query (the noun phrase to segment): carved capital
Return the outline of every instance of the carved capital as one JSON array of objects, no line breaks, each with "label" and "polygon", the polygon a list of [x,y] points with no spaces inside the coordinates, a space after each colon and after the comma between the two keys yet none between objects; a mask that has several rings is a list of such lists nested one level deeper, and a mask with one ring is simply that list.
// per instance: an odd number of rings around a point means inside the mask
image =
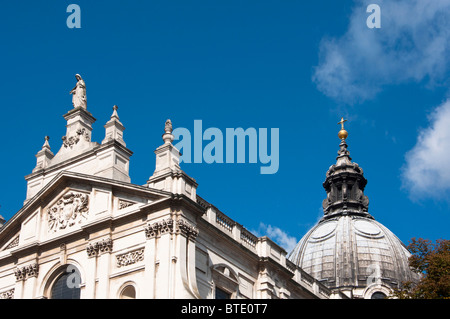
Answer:
[{"label": "carved capital", "polygon": [[[169,218],[164,220],[157,222],[152,223],[147,225],[145,229],[146,237],[148,239],[158,237],[163,234],[167,233],[174,234],[174,223],[172,219]],[[180,219],[176,222],[176,226],[175,233],[180,234],[188,238],[188,239],[195,240],[198,234],[199,230],[184,219]]]},{"label": "carved capital", "polygon": [[25,280],[31,277],[37,277],[39,272],[39,265],[36,263],[34,263],[29,265],[21,267],[16,268],[14,272],[17,281]]},{"label": "carved capital", "polygon": [[173,233],[173,220],[169,218],[170,219],[166,219],[160,222],[160,233],[162,234],[169,233]]},{"label": "carved capital", "polygon": [[188,239],[195,240],[199,232],[197,228],[192,225],[185,220],[183,219],[179,219],[177,222],[177,233],[179,233],[188,238]]},{"label": "carved capital", "polygon": [[91,243],[87,245],[86,250],[88,257],[94,257],[98,255],[98,247],[97,243]]},{"label": "carved capital", "polygon": [[26,272],[25,267],[21,267],[23,268],[16,268],[14,272],[14,273],[16,277],[16,281],[18,281],[25,280],[26,276]]},{"label": "carved capital", "polygon": [[158,234],[159,223],[151,223],[153,224],[148,224],[146,228],[145,229],[146,238],[148,239],[155,238]]},{"label": "carved capital", "polygon": [[154,238],[166,233],[173,233],[173,220],[169,218],[164,220],[157,222],[152,223],[147,225],[145,229],[146,238],[149,239]]},{"label": "carved capital", "polygon": [[111,253],[112,251],[113,242],[112,241],[109,237],[108,239],[100,240],[102,241],[98,242],[98,246],[99,254],[107,253]]},{"label": "carved capital", "polygon": [[113,241],[109,238],[92,243],[89,243],[86,248],[86,251],[89,258],[98,256],[104,253],[111,253],[112,251]]}]

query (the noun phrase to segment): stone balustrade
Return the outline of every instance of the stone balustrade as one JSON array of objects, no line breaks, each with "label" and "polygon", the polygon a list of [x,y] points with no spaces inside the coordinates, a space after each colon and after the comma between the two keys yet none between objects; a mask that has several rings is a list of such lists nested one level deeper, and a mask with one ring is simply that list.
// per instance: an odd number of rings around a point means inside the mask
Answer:
[{"label": "stone balustrade", "polygon": [[258,237],[252,233],[243,226],[226,215],[214,206],[210,204],[201,197],[197,195],[197,203],[206,209],[206,213],[203,217],[204,219],[240,244],[259,256],[261,258],[269,258],[284,266],[292,275],[292,279],[304,285],[307,289],[316,294],[318,293],[324,296],[324,298],[329,298],[332,292],[322,284],[285,257],[288,253],[281,247],[266,236]]}]

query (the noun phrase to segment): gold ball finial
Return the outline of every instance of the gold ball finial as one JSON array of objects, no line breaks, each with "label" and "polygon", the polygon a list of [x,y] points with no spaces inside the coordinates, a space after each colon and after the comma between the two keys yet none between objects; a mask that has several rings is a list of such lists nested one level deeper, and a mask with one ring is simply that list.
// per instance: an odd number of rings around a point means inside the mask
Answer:
[{"label": "gold ball finial", "polygon": [[338,137],[341,139],[346,139],[348,136],[348,132],[345,130],[340,130],[338,134]]},{"label": "gold ball finial", "polygon": [[341,121],[337,123],[340,124],[341,124],[341,129],[338,133],[338,137],[342,140],[342,139],[346,139],[348,137],[348,133],[344,128],[344,122],[348,121],[343,119],[345,118],[341,118]]}]

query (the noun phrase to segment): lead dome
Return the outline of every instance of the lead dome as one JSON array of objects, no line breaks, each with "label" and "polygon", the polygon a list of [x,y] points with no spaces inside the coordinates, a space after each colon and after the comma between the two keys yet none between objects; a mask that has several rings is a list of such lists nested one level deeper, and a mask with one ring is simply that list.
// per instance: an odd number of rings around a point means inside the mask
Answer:
[{"label": "lead dome", "polygon": [[[410,253],[402,242],[387,228],[376,220],[368,213],[369,199],[363,192],[367,183],[362,169],[358,164],[352,162],[346,141],[348,134],[340,134],[341,141],[336,164],[331,166],[327,172],[325,181],[323,185],[327,195],[322,204],[324,215],[321,219],[299,242],[289,255],[288,259],[331,289],[337,290],[351,298],[378,298],[388,296],[392,290],[406,281],[414,281],[418,279],[418,275],[411,271],[408,264]],[[341,131],[344,130],[343,119],[338,124],[342,125]]]}]

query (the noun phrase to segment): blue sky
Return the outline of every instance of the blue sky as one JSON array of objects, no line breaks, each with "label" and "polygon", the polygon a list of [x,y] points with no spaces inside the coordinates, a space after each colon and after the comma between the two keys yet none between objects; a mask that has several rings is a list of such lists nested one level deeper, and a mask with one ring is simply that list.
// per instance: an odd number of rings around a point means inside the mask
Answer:
[{"label": "blue sky", "polygon": [[[0,13],[1,55],[2,138],[0,214],[8,219],[20,209],[26,194],[25,176],[36,166],[35,156],[48,134],[54,154],[59,150],[66,123],[62,116],[72,108],[70,92],[75,83],[74,74],[81,73],[87,85],[88,109],[98,121],[94,124],[93,140],[99,142],[104,138],[104,124],[108,121],[114,104],[119,106],[119,117],[126,128],[124,138],[133,153],[130,165],[132,183],[144,185],[155,169],[154,150],[160,145],[165,119],[170,118],[175,127],[194,128],[194,120],[202,120],[203,128],[215,127],[225,132],[226,128],[280,128],[280,167],[275,175],[260,175],[260,164],[182,164],[182,169],[199,182],[198,194],[241,224],[261,235],[267,234],[287,249],[304,235],[321,217],[321,204],[326,195],[322,187],[326,171],[335,161],[339,144],[337,123],[343,115],[347,119],[348,143],[351,156],[364,170],[368,183],[365,193],[370,199],[369,212],[407,244],[411,237],[422,237],[430,239],[449,238],[450,206],[450,104],[449,100],[450,50],[450,1],[417,0],[367,1],[166,1],[74,1],[4,2]],[[366,23],[368,3],[378,3],[381,9],[381,29],[368,29]],[[68,29],[66,7],[73,2],[81,7],[81,29]]]}]

